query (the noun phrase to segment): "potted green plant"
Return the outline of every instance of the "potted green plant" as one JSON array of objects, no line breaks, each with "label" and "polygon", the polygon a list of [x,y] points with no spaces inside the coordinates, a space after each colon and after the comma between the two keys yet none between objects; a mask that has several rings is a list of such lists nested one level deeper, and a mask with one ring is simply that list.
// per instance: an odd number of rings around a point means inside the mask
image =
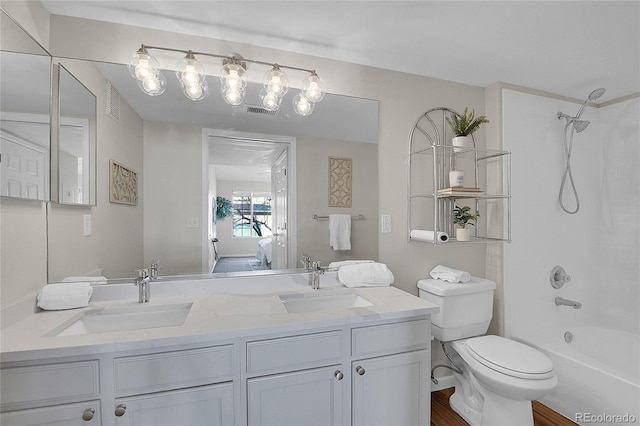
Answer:
[{"label": "potted green plant", "polygon": [[482,124],[489,123],[489,121],[485,116],[475,116],[475,111],[473,110],[469,112],[466,106],[462,115],[453,112],[450,116],[446,118],[455,136],[452,140],[452,144],[455,146],[468,146],[473,145],[469,142],[469,138]]},{"label": "potted green plant", "polygon": [[474,223],[478,217],[480,217],[479,213],[471,214],[469,206],[462,206],[464,207],[455,206],[453,210],[453,223],[459,227],[456,230],[456,241],[469,241],[470,239],[471,229],[466,226],[474,226]]}]

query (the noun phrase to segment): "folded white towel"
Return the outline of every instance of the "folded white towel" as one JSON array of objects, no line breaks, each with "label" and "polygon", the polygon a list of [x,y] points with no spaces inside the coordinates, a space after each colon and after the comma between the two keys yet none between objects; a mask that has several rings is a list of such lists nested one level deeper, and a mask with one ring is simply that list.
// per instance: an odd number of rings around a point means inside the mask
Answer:
[{"label": "folded white towel", "polygon": [[330,268],[339,268],[345,266],[357,264],[368,263],[372,263],[375,261],[371,260],[348,260],[344,261],[336,261],[332,262],[327,266]]},{"label": "folded white towel", "polygon": [[329,232],[330,236],[329,241],[330,246],[335,250],[351,250],[351,244],[350,240],[351,232],[351,215],[347,214],[329,214]]},{"label": "folded white towel", "polygon": [[104,276],[71,276],[63,279],[62,282],[88,282],[96,284],[106,284],[108,279]]},{"label": "folded white towel", "polygon": [[88,306],[93,290],[90,282],[71,282],[69,283],[58,283],[45,285],[38,294],[37,299],[37,304],[41,309],[48,310],[59,310],[79,308]]},{"label": "folded white towel", "polygon": [[442,265],[438,265],[431,270],[430,274],[432,278],[450,282],[459,282],[464,283],[468,282],[472,278],[468,272],[450,268]]},{"label": "folded white towel", "polygon": [[394,277],[392,273],[389,269],[386,264],[374,262],[349,265],[340,267],[338,274],[338,278],[341,283],[347,287],[390,286],[394,281]]}]

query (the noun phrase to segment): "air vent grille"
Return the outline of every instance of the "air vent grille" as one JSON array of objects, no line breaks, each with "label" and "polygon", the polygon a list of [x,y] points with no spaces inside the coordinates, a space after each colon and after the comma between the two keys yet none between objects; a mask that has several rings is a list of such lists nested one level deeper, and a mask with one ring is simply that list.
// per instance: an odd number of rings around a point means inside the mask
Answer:
[{"label": "air vent grille", "polygon": [[263,115],[264,116],[276,117],[279,113],[279,111],[270,111],[258,106],[247,105],[245,111],[246,113]]},{"label": "air vent grille", "polygon": [[112,86],[111,82],[108,82],[107,87],[107,106],[106,104],[107,111],[107,115],[116,121],[120,121],[120,95],[118,91]]}]

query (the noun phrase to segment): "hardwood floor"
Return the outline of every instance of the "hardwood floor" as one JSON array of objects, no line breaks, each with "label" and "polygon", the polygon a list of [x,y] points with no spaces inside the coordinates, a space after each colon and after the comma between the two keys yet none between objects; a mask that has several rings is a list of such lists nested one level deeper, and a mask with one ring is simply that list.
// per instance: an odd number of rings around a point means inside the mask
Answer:
[{"label": "hardwood floor", "polygon": [[[431,426],[466,426],[468,425],[463,418],[453,411],[449,405],[449,397],[454,393],[454,388],[449,388],[431,393]],[[542,404],[533,400],[532,407],[533,405],[534,426],[573,426],[577,424]]]}]

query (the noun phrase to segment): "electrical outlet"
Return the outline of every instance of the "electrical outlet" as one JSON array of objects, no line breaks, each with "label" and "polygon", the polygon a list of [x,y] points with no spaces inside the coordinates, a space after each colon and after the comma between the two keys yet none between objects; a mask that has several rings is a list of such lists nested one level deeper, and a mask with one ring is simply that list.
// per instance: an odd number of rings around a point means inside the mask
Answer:
[{"label": "electrical outlet", "polygon": [[390,233],[391,231],[392,224],[391,215],[381,215],[381,233]]}]

